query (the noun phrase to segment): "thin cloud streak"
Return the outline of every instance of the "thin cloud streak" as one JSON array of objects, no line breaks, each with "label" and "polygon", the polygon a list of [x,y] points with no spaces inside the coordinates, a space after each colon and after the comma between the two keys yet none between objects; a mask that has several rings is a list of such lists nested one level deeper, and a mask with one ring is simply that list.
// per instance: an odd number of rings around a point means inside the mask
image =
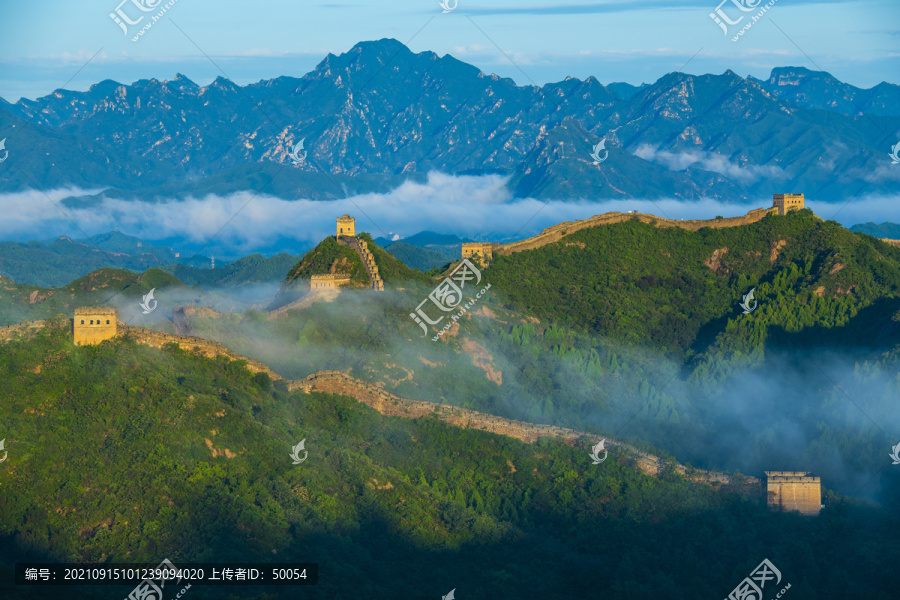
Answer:
[{"label": "thin cloud streak", "polygon": [[702,151],[671,152],[667,151],[660,151],[648,144],[643,144],[634,151],[635,156],[664,166],[673,171],[680,171],[697,164],[702,169],[718,173],[731,179],[737,180],[743,183],[751,183],[762,178],[776,178],[783,175],[783,170],[775,166],[740,166],[729,162],[726,156],[712,152]]}]

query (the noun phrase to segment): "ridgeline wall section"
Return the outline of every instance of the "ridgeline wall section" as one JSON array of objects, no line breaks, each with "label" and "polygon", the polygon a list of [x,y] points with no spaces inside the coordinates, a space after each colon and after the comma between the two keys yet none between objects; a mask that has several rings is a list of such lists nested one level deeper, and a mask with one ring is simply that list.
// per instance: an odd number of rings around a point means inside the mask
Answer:
[{"label": "ridgeline wall section", "polygon": [[628,221],[633,219],[660,227],[678,227],[692,231],[696,231],[704,227],[721,228],[745,225],[757,222],[773,211],[773,208],[759,208],[749,212],[744,216],[719,219],[695,220],[674,220],[641,213],[630,213],[610,212],[583,220],[570,222],[564,222],[546,229],[536,236],[520,241],[502,245],[494,249],[495,254],[508,255],[515,252],[537,248],[558,241],[564,236],[586,228]]},{"label": "ridgeline wall section", "polygon": [[[542,437],[557,437],[573,447],[578,443],[593,445],[605,438],[608,448],[619,448],[634,458],[641,470],[650,475],[657,475],[666,467],[666,461],[656,456],[639,450],[629,445],[598,435],[560,427],[522,422],[459,407],[424,401],[405,399],[389,392],[378,386],[354,378],[342,371],[317,371],[301,381],[291,381],[287,384],[290,390],[312,391],[336,394],[351,397],[387,416],[397,416],[407,418],[435,417],[443,422],[457,427],[477,429],[515,438],[527,443],[533,443]],[[758,478],[741,476],[737,477],[721,472],[689,469],[678,463],[673,464],[674,469],[690,480],[712,484],[741,483],[756,486],[762,485]]]},{"label": "ridgeline wall section", "polygon": [[21,336],[26,337],[30,334],[46,327],[46,320],[36,320],[34,321],[28,321],[12,325],[4,326],[0,327],[0,342],[6,342]]},{"label": "ridgeline wall section", "polygon": [[174,343],[184,350],[196,354],[210,358],[215,358],[221,356],[227,357],[231,360],[241,360],[246,361],[248,369],[253,373],[266,372],[274,382],[283,378],[266,365],[256,360],[241,356],[231,351],[220,343],[197,337],[179,335],[156,331],[140,327],[125,325],[120,325],[119,329],[120,333],[131,337],[137,342],[154,347],[160,348],[169,343]]}]

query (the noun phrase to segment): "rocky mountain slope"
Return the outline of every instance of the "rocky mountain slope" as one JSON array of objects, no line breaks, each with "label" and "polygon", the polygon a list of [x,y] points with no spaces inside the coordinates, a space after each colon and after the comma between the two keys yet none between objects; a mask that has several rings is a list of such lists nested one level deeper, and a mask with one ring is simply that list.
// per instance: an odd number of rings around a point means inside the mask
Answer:
[{"label": "rocky mountain slope", "polygon": [[[431,169],[457,174],[503,174],[517,197],[605,198],[656,197],[742,199],[772,194],[774,185],[824,200],[844,198],[867,182],[867,193],[898,191],[897,179],[867,177],[888,160],[887,151],[900,124],[895,102],[898,86],[884,83],[870,91],[835,85],[830,75],[791,68],[779,70],[766,83],[728,71],[720,75],[667,74],[649,86],[615,94],[592,77],[583,81],[573,78],[539,87],[517,85],[451,57],[428,52],[414,53],[394,39],[359,43],[343,55],[330,55],[304,77],[282,77],[241,87],[223,78],[201,87],[180,74],[170,81],[141,80],[128,85],[106,80],[83,92],[60,91],[39,99],[0,104],[0,127],[16,129],[6,142],[12,159],[31,175],[14,168],[0,171],[0,190],[13,191],[34,186],[113,186],[107,197],[146,198],[252,190],[286,197],[335,198],[362,191],[384,191],[409,178],[421,178]],[[596,165],[588,153],[603,138],[609,156]],[[303,139],[306,158],[295,166],[288,155],[294,144]]]}]

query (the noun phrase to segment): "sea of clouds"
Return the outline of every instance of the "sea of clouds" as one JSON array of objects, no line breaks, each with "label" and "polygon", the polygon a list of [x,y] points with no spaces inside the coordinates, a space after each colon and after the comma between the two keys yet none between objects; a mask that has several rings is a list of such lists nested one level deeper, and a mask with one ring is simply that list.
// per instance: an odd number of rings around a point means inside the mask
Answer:
[{"label": "sea of clouds", "polygon": [[[347,213],[357,218],[357,230],[370,232],[375,237],[398,239],[426,230],[472,238],[503,241],[527,237],[559,222],[583,219],[610,211],[649,213],[672,219],[688,219],[739,216],[754,208],[771,206],[770,195],[747,203],[732,203],[711,199],[688,201],[679,199],[563,200],[514,199],[507,186],[507,179],[499,176],[454,176],[432,172],[425,182],[406,182],[387,193],[362,194],[335,201],[291,200],[246,192],[150,202],[103,198],[96,203],[70,201],[99,191],[70,188],[47,191],[29,191],[0,194],[0,241],[46,240],[61,236],[79,238],[117,230],[145,240],[164,240],[178,250],[239,256],[255,252],[304,251],[334,232],[335,217]],[[823,219],[834,219],[848,227],[861,222],[900,221],[899,196],[861,196],[842,203],[806,202]]]}]

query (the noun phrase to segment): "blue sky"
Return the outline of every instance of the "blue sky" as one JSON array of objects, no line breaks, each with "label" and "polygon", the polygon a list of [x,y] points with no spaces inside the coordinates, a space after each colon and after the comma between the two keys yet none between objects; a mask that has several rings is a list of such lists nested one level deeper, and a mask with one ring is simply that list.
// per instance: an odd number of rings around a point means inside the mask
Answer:
[{"label": "blue sky", "polygon": [[[444,14],[437,0],[394,0],[379,2],[314,2],[303,0],[260,0],[251,3],[232,0],[179,0],[135,42],[130,39],[168,0],[97,0],[22,2],[2,1],[0,7],[0,96],[9,101],[45,95],[60,87],[80,91],[105,78],[127,83],[144,78],[170,79],[180,72],[202,85],[223,74],[241,85],[282,75],[301,76],[312,69],[329,52],[342,53],[360,41],[393,37],[417,52],[428,50],[452,55],[489,73],[513,78],[518,84],[542,84],[572,76],[582,79],[592,75],[602,82],[651,83],[667,72],[682,70],[689,73],[720,73],[730,69],[743,76],[767,77],[774,66],[798,66],[827,71],[846,82],[868,88],[882,81],[900,82],[900,0],[844,1],[779,0],[735,42],[731,38],[768,0],[669,0],[625,0],[598,2],[459,1],[454,11]],[[724,33],[709,15],[718,7],[730,20],[743,20]],[[144,19],[124,32],[109,16],[118,7],[131,20]],[[742,2],[755,10],[742,12],[733,4]],[[135,3],[156,8],[143,13]]]}]

